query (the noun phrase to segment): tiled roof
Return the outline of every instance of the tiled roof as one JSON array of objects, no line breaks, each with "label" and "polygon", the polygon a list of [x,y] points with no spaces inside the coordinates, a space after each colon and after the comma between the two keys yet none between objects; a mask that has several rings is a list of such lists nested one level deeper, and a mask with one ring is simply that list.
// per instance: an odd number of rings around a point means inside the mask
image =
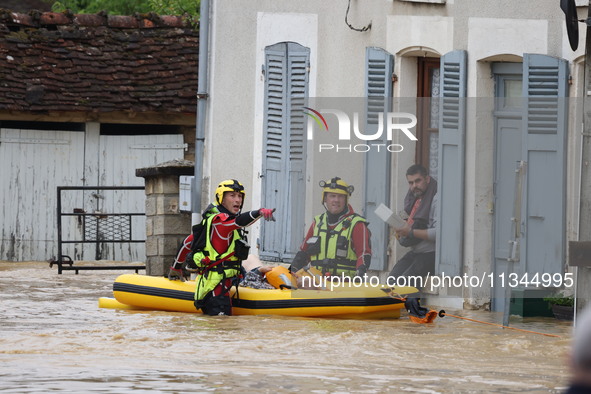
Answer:
[{"label": "tiled roof", "polygon": [[198,29],[193,27],[181,16],[138,15],[134,16],[109,16],[100,14],[74,15],[65,13],[39,12],[20,14],[0,9],[0,111],[36,112],[53,111],[86,111],[103,113],[112,111],[165,113],[194,113],[196,106],[198,51]]}]

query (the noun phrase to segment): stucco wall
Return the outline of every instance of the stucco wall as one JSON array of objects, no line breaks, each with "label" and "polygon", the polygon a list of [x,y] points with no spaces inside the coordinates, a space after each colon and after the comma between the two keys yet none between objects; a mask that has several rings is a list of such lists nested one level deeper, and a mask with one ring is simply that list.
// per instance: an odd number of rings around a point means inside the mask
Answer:
[{"label": "stucco wall", "polygon": [[[344,22],[347,2],[342,0],[302,1],[261,0],[256,2],[223,0],[214,2],[211,64],[211,94],[207,138],[208,156],[206,170],[215,186],[218,180],[235,177],[243,181],[249,192],[246,207],[258,208],[261,200],[260,172],[262,163],[264,79],[261,72],[265,46],[284,41],[293,41],[310,48],[310,97],[363,97],[366,47],[381,47],[395,56],[394,72],[399,79],[394,86],[394,97],[416,97],[416,57],[421,56],[438,57],[452,50],[463,49],[468,52],[468,95],[475,98],[494,97],[494,84],[491,78],[491,63],[497,61],[520,61],[524,53],[537,53],[563,57],[571,61],[584,54],[584,34],[580,35],[579,49],[574,53],[569,47],[564,26],[564,16],[555,0],[490,1],[486,0],[455,0],[440,4],[406,1],[352,1],[347,21],[359,28],[371,23],[371,30],[364,32],[352,31]],[[493,119],[485,104],[475,100],[468,111],[466,145],[465,241],[464,268],[470,274],[491,270],[492,224],[491,212],[493,197],[492,175],[494,142]],[[318,180],[342,174],[342,169],[362,167],[362,159],[349,155],[319,155],[309,143],[307,167],[306,226],[320,210]],[[568,237],[576,237],[578,202],[576,195],[580,156],[576,153],[578,137],[573,131],[569,134],[568,177]],[[414,144],[406,144],[404,151],[392,156],[391,206],[400,209],[407,186],[403,171],[414,161]],[[346,180],[358,187],[351,201],[358,210],[363,202],[363,171],[347,171]],[[484,290],[474,290],[464,296],[477,306],[483,304],[487,296]],[[582,84],[581,65],[571,67],[572,87]],[[571,130],[577,130],[582,114],[574,110],[570,115]],[[403,250],[397,247],[390,262],[390,268]],[[579,18],[586,17],[586,8],[579,7]],[[251,235],[255,240],[258,233],[256,227]],[[571,89],[571,95],[576,95],[577,89]]]}]

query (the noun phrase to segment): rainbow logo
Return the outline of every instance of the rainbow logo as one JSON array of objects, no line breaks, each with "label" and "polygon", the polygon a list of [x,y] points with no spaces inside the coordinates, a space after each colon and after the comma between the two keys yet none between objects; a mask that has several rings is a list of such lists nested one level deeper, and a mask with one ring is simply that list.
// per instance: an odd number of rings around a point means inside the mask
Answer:
[{"label": "rainbow logo", "polygon": [[312,112],[312,113],[307,112],[303,112],[307,115],[316,121],[316,122],[320,128],[324,128],[327,132],[328,130],[328,125],[325,119],[320,112],[308,107],[303,107],[303,108]]}]

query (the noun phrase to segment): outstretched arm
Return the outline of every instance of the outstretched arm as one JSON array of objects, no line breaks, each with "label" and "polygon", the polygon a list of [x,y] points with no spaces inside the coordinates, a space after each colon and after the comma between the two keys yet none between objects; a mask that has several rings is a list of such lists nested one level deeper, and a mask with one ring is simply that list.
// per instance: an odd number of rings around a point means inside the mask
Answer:
[{"label": "outstretched arm", "polygon": [[232,232],[240,228],[249,226],[263,216],[266,220],[274,220],[273,213],[275,209],[268,209],[262,208],[258,210],[246,212],[241,214],[236,217],[231,216],[225,213],[218,214],[212,221],[211,238],[211,242],[216,251],[223,253],[229,246],[232,239]]},{"label": "outstretched arm", "polygon": [[270,220],[275,221],[275,218],[273,216],[274,209],[261,208],[261,209],[246,212],[239,215],[235,218],[236,224],[240,227],[246,227],[251,225],[255,222],[261,217],[265,218],[268,222]]}]

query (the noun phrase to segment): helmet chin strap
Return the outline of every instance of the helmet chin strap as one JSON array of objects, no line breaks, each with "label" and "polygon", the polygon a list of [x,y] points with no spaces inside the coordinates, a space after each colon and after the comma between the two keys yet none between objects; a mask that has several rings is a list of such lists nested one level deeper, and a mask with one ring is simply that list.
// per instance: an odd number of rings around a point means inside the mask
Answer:
[{"label": "helmet chin strap", "polygon": [[221,204],[218,205],[218,211],[219,209],[220,213],[225,213],[231,216],[235,216],[240,214],[241,211],[240,211],[235,214],[229,211],[226,207]]}]

